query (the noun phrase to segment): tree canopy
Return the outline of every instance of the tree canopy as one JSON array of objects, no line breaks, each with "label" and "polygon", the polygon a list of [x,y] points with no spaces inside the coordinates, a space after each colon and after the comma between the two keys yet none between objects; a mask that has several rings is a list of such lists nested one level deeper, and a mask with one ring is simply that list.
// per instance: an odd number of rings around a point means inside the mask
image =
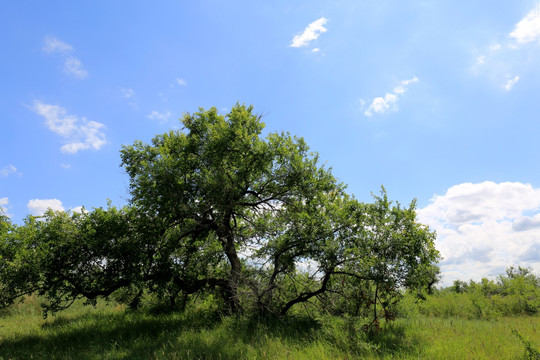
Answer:
[{"label": "tree canopy", "polygon": [[130,203],[122,209],[112,207],[70,214],[48,211],[43,218],[28,217],[24,225],[14,226],[4,217],[0,225],[0,305],[6,306],[26,294],[36,292],[50,299],[47,309],[54,311],[69,305],[76,298],[83,297],[91,302],[101,296],[122,293],[122,298],[136,306],[143,291],[154,292],[175,302],[180,294],[184,300],[191,294],[214,293],[223,299],[225,307],[233,313],[247,311],[285,315],[298,303],[314,302],[332,311],[358,313],[359,309],[372,311],[375,318],[397,300],[402,289],[423,287],[433,281],[433,267],[439,256],[434,246],[435,234],[416,220],[415,203],[405,208],[388,200],[384,187],[372,204],[358,202],[319,160],[303,140],[285,133],[272,133],[262,137],[264,124],[251,107],[237,104],[227,115],[219,114],[215,108],[185,115],[182,120],[183,128],[156,136],[149,145],[139,141],[121,149],[122,164],[130,178]]}]

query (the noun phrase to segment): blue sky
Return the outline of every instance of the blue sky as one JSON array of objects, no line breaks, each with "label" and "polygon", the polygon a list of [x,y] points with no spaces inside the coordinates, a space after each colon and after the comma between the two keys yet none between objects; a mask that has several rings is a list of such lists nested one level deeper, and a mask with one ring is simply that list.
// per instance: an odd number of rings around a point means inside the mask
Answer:
[{"label": "blue sky", "polygon": [[358,199],[368,202],[383,184],[391,198],[405,204],[418,198],[419,218],[438,232],[437,246],[443,255],[444,282],[497,275],[511,264],[529,266],[540,272],[540,64],[540,2],[531,0],[501,1],[203,1],[102,1],[84,2],[50,1],[7,2],[0,13],[0,39],[3,47],[0,62],[0,206],[18,224],[28,214],[38,214],[48,207],[67,210],[105,206],[108,198],[116,205],[126,204],[128,179],[120,167],[119,148],[136,140],[148,141],[155,135],[179,126],[181,114],[215,106],[224,113],[237,102],[253,105],[266,124],[266,131],[288,131],[303,138]]}]

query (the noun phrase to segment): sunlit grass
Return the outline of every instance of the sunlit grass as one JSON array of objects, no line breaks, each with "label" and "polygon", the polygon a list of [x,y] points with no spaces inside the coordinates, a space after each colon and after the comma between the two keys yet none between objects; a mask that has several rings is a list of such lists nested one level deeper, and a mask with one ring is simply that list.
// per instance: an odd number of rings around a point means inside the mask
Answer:
[{"label": "sunlit grass", "polygon": [[414,315],[386,325],[380,333],[368,339],[355,320],[328,316],[315,319],[300,317],[283,319],[258,319],[246,317],[219,317],[216,312],[198,309],[183,313],[155,314],[148,312],[130,312],[113,303],[100,303],[97,308],[85,307],[79,304],[44,321],[34,298],[0,316],[0,359],[267,359],[522,359],[524,346],[511,332],[515,329],[534,344],[540,345],[540,317],[503,317],[496,320],[470,320],[463,318],[440,318]]},{"label": "sunlit grass", "polygon": [[512,329],[515,329],[536,344],[540,344],[540,317],[514,317],[500,318],[496,320],[469,320],[461,318],[448,318],[418,317],[410,319],[402,319],[398,322],[407,322],[407,336],[422,339],[423,346],[421,353],[423,358],[430,359],[517,359],[522,358],[524,349],[521,343],[512,333]]}]

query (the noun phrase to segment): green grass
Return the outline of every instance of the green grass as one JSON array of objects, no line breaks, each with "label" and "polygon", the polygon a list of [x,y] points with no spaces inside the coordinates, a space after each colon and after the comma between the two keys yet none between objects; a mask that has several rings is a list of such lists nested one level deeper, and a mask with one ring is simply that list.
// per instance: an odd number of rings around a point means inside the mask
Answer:
[{"label": "green grass", "polygon": [[146,312],[129,312],[114,303],[101,303],[95,308],[77,305],[44,321],[34,300],[30,299],[26,304],[16,306],[0,315],[0,359],[244,359],[479,359],[523,359],[525,345],[512,333],[514,329],[537,348],[540,344],[540,317],[502,317],[495,320],[473,320],[462,318],[438,318],[416,314],[384,326],[384,330],[369,340],[359,329],[361,325],[351,319],[327,316],[314,320],[302,316],[283,320],[240,317],[220,317],[208,309],[193,309],[187,313],[153,314]]},{"label": "green grass", "polygon": [[422,339],[423,347],[421,351],[422,358],[431,359],[521,359],[524,352],[524,348],[520,341],[512,333],[512,329],[516,330],[534,343],[540,345],[540,317],[506,317],[495,320],[470,320],[459,318],[446,318],[418,317],[413,319],[401,319],[400,322],[407,322],[408,332],[408,337]]}]

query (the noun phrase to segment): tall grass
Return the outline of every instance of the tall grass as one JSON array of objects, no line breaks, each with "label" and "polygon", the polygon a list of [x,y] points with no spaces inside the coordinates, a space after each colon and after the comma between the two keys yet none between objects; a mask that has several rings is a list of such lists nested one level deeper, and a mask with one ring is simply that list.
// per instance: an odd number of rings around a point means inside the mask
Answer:
[{"label": "tall grass", "polygon": [[540,344],[540,317],[502,317],[496,320],[457,318],[449,317],[445,318],[422,315],[412,301],[404,305],[410,307],[408,315],[392,323],[383,324],[381,332],[370,336],[361,331],[362,323],[356,318],[321,316],[316,319],[299,316],[280,319],[239,316],[223,316],[209,303],[198,304],[181,313],[156,313],[149,311],[131,312],[114,303],[99,303],[96,308],[85,307],[78,303],[71,308],[45,320],[40,315],[38,299],[31,298],[0,316],[0,359],[357,359],[518,359],[524,357],[524,343],[511,333],[514,328],[533,349]]}]

